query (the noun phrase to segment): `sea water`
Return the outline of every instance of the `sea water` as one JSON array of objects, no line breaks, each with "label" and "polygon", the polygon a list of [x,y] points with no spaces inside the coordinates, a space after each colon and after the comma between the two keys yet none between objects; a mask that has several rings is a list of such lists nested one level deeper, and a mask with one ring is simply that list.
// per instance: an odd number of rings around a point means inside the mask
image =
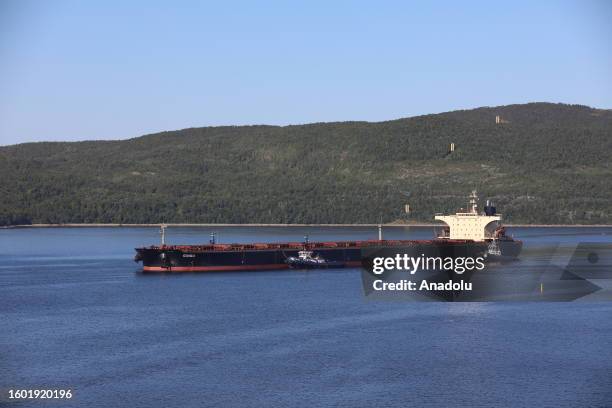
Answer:
[{"label": "sea water", "polygon": [[[158,243],[158,230],[151,228],[36,228],[0,230],[0,405],[74,407],[329,406],[364,407],[382,406],[457,407],[612,407],[612,303],[604,301],[463,303],[382,301],[365,298],[359,269],[143,275],[133,259],[133,247]],[[302,241],[307,234],[310,240],[376,239],[376,228],[239,228],[169,228],[166,239],[171,243],[204,243],[214,231],[219,242]],[[509,232],[526,243],[518,265],[524,266],[543,262],[567,263],[574,247],[582,242],[612,242],[612,228],[514,228]],[[8,400],[10,389],[71,389],[71,400]],[[434,233],[431,228],[393,228],[384,229],[385,238],[425,239]]]}]

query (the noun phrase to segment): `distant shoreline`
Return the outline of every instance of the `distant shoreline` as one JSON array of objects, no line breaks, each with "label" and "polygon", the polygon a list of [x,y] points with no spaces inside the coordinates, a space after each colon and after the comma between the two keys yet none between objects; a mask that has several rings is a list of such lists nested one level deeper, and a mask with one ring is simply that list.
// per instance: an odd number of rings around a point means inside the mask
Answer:
[{"label": "distant shoreline", "polygon": [[[244,224],[222,223],[167,223],[166,226],[170,228],[201,227],[277,227],[281,228],[300,227],[345,227],[368,228],[377,228],[379,224],[294,224],[254,223]],[[123,227],[128,228],[159,228],[160,224],[117,223],[116,223],[64,223],[60,224],[34,224],[18,225],[0,226],[0,229],[46,228],[119,228]],[[612,228],[611,224],[507,224],[506,227],[515,228],[568,228],[572,227],[581,228]],[[431,227],[442,226],[445,224],[431,223],[412,223],[408,224],[396,223],[382,224],[382,227]]]}]

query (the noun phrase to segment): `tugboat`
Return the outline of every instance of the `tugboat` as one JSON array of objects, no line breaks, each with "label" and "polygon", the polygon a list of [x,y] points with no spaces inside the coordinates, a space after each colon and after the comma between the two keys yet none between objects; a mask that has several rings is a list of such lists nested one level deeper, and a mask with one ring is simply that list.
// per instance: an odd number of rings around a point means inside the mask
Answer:
[{"label": "tugboat", "polygon": [[517,258],[522,249],[522,241],[516,240],[512,237],[507,235],[505,228],[501,223],[502,215],[497,213],[496,208],[490,200],[487,200],[483,212],[479,214],[478,207],[478,197],[476,191],[472,191],[469,202],[469,211],[460,211],[452,215],[436,215],[434,219],[442,221],[447,225],[442,234],[438,236],[438,239],[457,239],[470,240],[487,243],[488,246],[486,254],[487,259],[492,260],[508,260]]},{"label": "tugboat", "polygon": [[287,257],[285,261],[290,268],[297,269],[328,268],[341,268],[345,267],[345,262],[339,261],[335,261],[327,260],[318,255],[313,256],[313,251],[303,250],[298,252],[298,256],[296,257],[293,256]]}]

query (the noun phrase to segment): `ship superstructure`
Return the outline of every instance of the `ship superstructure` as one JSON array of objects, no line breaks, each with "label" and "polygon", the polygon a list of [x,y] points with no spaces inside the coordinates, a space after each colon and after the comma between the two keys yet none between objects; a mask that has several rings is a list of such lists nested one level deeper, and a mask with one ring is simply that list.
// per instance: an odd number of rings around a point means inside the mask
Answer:
[{"label": "ship superstructure", "polygon": [[494,232],[502,218],[501,215],[496,214],[496,209],[488,200],[484,213],[478,213],[478,199],[476,191],[471,192],[468,211],[460,211],[452,215],[436,215],[434,220],[440,220],[447,224],[449,228],[448,235],[444,238],[457,239],[469,239],[477,241],[493,238]]},{"label": "ship superstructure", "polygon": [[514,239],[506,235],[505,230],[501,223],[502,218],[501,214],[497,214],[496,208],[492,202],[487,200],[482,212],[478,212],[478,198],[477,193],[474,189],[469,198],[469,203],[467,212],[463,210],[451,215],[436,215],[435,219],[445,223],[447,227],[439,238],[443,239],[460,240],[472,240],[478,242],[488,242],[488,255],[492,257],[503,257],[512,258],[518,256],[522,248],[522,242]]}]

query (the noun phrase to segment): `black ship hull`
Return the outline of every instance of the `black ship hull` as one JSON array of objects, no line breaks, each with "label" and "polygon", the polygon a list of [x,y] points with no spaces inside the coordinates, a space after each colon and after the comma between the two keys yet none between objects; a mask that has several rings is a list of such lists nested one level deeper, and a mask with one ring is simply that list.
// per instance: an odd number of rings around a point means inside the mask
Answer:
[{"label": "black ship hull", "polygon": [[[495,246],[496,250],[492,251],[488,251],[487,256],[488,261],[509,261],[518,258],[519,254],[521,253],[523,244],[521,240],[507,239],[499,239],[494,241]],[[493,241],[489,241],[490,245]]]},{"label": "black ship hull", "polygon": [[161,246],[154,246],[136,249],[137,253],[135,258],[136,262],[143,261],[143,272],[212,272],[235,271],[277,270],[290,268],[287,258],[298,257],[298,252],[306,249],[313,252],[313,256],[319,256],[335,267],[358,267],[362,265],[362,260],[377,251],[393,252],[415,256],[482,256],[486,251],[487,243],[464,240],[446,240],[400,241],[352,241],[302,244],[301,243],[209,245],[199,246],[195,245]]},{"label": "black ship hull", "polygon": [[[143,261],[143,272],[209,272],[270,270],[287,269],[291,266],[285,261],[289,257],[298,257],[298,252],[303,248],[287,249],[233,250],[223,251],[217,251],[213,250],[200,252],[188,249],[161,248],[143,248],[137,249],[137,259]],[[333,263],[345,266],[359,266],[361,258],[359,248],[347,248],[345,249],[325,249],[317,250],[316,253]]]},{"label": "black ship hull", "polygon": [[522,250],[522,241],[514,240],[499,240],[498,243],[501,252],[501,256],[508,259],[512,259],[517,258]]}]

